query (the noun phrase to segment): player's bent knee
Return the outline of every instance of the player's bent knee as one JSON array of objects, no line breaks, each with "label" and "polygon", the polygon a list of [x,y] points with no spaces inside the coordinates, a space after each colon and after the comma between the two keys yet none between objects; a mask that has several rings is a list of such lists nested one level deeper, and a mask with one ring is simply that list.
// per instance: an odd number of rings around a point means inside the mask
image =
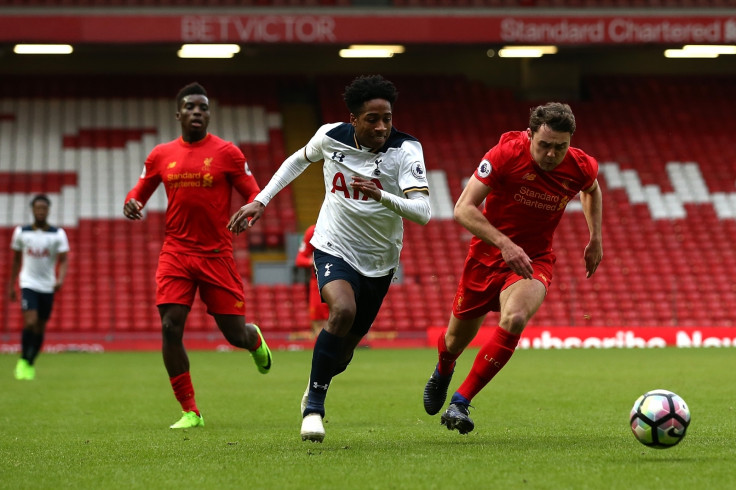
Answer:
[{"label": "player's bent knee", "polygon": [[179,326],[167,321],[162,321],[162,336],[164,341],[168,343],[181,343],[183,339],[183,326]]},{"label": "player's bent knee", "polygon": [[344,308],[337,306],[330,309],[330,316],[327,323],[327,330],[331,333],[340,336],[345,336],[352,328],[356,312],[354,308]]},{"label": "player's bent knee", "polygon": [[504,315],[500,322],[500,326],[509,332],[516,335],[520,335],[523,331],[525,327],[528,322],[527,316],[521,313],[511,313],[513,314]]}]

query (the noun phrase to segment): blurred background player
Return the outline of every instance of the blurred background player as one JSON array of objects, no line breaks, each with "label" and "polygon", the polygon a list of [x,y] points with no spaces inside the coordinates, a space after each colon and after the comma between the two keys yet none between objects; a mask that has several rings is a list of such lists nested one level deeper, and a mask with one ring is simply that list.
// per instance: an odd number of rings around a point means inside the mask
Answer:
[{"label": "blurred background player", "polygon": [[21,357],[16,364],[15,378],[19,380],[33,380],[35,376],[34,362],[42,348],[46,325],[50,317],[54,303],[55,293],[61,288],[68,269],[67,255],[70,250],[67,235],[62,228],[51,226],[47,221],[51,202],[46,195],[40,194],[32,198],[31,205],[34,222],[30,225],[16,227],[11,238],[11,249],[14,251],[8,290],[11,303],[17,300],[15,285],[18,280],[21,291],[21,306],[24,324],[21,339]]},{"label": "blurred background player", "polygon": [[249,202],[260,190],[247,165],[244,155],[235,145],[207,132],[210,116],[210,108],[206,90],[196,82],[181,88],[176,98],[177,107],[176,118],[181,124],[181,137],[167,143],[157,145],[147,157],[141,178],[126,197],[123,212],[126,218],[137,220],[142,218],[141,210],[160,183],[164,184],[168,200],[166,214],[165,235],[156,273],[156,302],[162,322],[163,358],[175,396],[181,404],[183,415],[171,428],[175,429],[204,426],[203,418],[196,404],[190,374],[190,364],[183,342],[184,326],[197,290],[227,341],[234,346],[249,350],[259,371],[265,374],[271,369],[271,353],[258,327],[245,321],[245,301],[243,284],[235,265],[232,246],[232,235],[227,228],[233,188]]},{"label": "blurred background player", "polygon": [[314,162],[324,160],[323,173],[326,192],[311,241],[315,248],[314,259],[321,293],[329,308],[327,324],[315,340],[309,384],[300,407],[303,419],[300,433],[303,440],[321,442],[324,438],[325,400],[332,378],[346,369],[360,340],[367,334],[378,312],[392,280],[403,244],[403,218],[425,225],[431,216],[428,184],[421,144],[414,137],[396,130],[392,125],[393,108],[398,94],[394,84],[379,75],[358,77],[345,89],[344,98],[351,122],[324,124],[303,148],[288,157],[256,198],[233,215],[229,227],[237,233],[255,224],[272,198]]},{"label": "blurred background player", "polygon": [[315,225],[311,225],[306,229],[295,258],[295,265],[306,270],[309,275],[308,285],[309,289],[308,299],[309,305],[309,314],[312,336],[316,336],[326,325],[329,314],[329,308],[327,303],[323,302],[320,293],[316,273],[314,267],[313,255],[315,248],[310,242],[314,233]]},{"label": "blurred background player", "polygon": [[602,193],[597,181],[598,165],[596,160],[579,149],[570,147],[571,138],[576,128],[574,116],[568,104],[551,103],[531,109],[528,130],[509,132],[502,135],[498,144],[486,153],[455,205],[454,218],[473,234],[446,332],[438,338],[439,363],[425,387],[423,400],[426,412],[433,416],[442,408],[457,359],[475,336],[489,311],[500,311],[499,324],[477,355],[469,373],[452,398],[448,408],[441,417],[441,423],[464,434],[475,428],[468,409],[473,398],[505,365],[513,354],[524,328],[542,304],[552,279],[555,255],[552,249],[553,236],[568,203],[579,194],[589,231],[589,241],[583,253],[587,277],[592,277],[602,258]]}]

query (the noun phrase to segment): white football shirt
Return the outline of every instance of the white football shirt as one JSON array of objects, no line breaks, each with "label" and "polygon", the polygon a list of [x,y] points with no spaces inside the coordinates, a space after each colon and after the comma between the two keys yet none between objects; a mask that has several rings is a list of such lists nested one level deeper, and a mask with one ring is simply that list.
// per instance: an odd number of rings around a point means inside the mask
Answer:
[{"label": "white football shirt", "polygon": [[380,203],[353,190],[350,185],[353,175],[373,180],[384,191],[399,196],[404,196],[413,191],[429,192],[422,147],[417,139],[393,128],[384,146],[376,154],[362,147],[356,143],[354,127],[348,123],[324,124],[310,140],[305,149],[306,156],[312,163],[324,159],[323,172],[325,187],[325,199],[322,205],[311,242],[317,249],[341,258],[366,277],[379,277],[385,275],[398,266],[403,242],[403,218]]},{"label": "white football shirt", "polygon": [[69,246],[67,235],[62,228],[50,227],[46,230],[36,229],[29,225],[16,227],[11,239],[11,249],[22,252],[22,264],[19,277],[20,288],[26,288],[42,293],[53,293],[56,282],[56,263],[58,254],[68,252]]}]

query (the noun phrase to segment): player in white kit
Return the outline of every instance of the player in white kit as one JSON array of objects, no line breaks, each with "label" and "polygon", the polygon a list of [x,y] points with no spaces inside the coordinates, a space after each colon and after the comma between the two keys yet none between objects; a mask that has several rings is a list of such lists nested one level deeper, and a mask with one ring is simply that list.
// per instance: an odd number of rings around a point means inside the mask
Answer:
[{"label": "player in white kit", "polygon": [[431,217],[428,185],[422,147],[416,138],[396,130],[392,125],[393,106],[398,94],[394,85],[379,75],[357,77],[345,90],[344,97],[350,116],[350,123],[324,124],[303,148],[288,157],[253,202],[244,206],[231,217],[229,228],[237,233],[254,225],[262,215],[270,200],[312,163],[323,160],[325,195],[311,242],[315,246],[314,259],[321,295],[330,308],[327,326],[318,334],[314,347],[309,385],[302,400],[301,439],[321,442],[325,435],[323,423],[325,398],[332,378],[347,368],[355,348],[371,327],[397,268],[403,243],[403,218],[425,225]]},{"label": "player in white kit", "polygon": [[[21,380],[33,380],[35,376],[34,362],[42,348],[46,325],[52,310],[54,299],[54,293],[60,289],[67,273],[69,245],[66,233],[62,228],[50,226],[47,221],[51,201],[46,196],[40,193],[31,200],[31,207],[34,217],[34,224],[16,227],[11,238],[11,247],[14,252],[8,289],[10,301],[17,301],[16,281],[19,281],[24,325],[21,338],[21,357],[16,365],[15,378]],[[58,277],[56,272],[58,263]]]}]

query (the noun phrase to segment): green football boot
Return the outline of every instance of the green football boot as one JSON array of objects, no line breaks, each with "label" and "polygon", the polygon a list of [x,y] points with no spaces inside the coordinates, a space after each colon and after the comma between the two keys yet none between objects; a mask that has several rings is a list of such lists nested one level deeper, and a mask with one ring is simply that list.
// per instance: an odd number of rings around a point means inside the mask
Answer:
[{"label": "green football boot", "polygon": [[29,364],[26,359],[21,358],[18,361],[15,368],[15,378],[18,380],[33,380],[35,377],[35,367]]},{"label": "green football boot", "polygon": [[193,411],[188,412],[182,412],[183,414],[179,421],[170,426],[171,429],[185,429],[199,427],[204,427],[204,421],[202,416]]},{"label": "green football boot", "polygon": [[261,340],[261,344],[259,348],[254,351],[251,351],[251,355],[260,373],[265,374],[269,373],[272,365],[272,357],[271,352],[258,326],[253,324]]}]

